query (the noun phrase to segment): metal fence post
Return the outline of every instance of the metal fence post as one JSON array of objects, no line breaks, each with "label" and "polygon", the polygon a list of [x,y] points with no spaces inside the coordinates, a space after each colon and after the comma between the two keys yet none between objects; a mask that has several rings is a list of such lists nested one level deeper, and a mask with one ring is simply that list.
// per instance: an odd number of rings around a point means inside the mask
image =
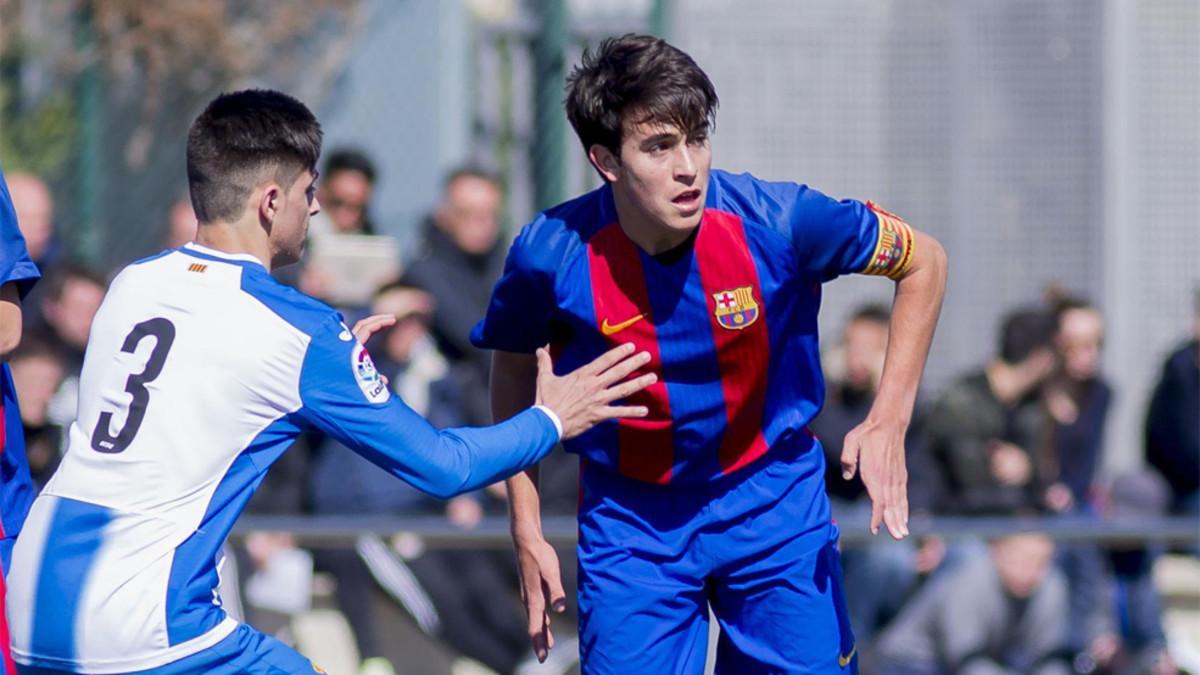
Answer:
[{"label": "metal fence post", "polygon": [[567,168],[566,135],[566,123],[562,108],[563,88],[565,77],[565,56],[568,39],[568,14],[565,0],[540,0],[536,3],[539,25],[533,40],[533,51],[535,74],[534,128],[532,148],[532,159],[534,182],[535,209],[544,209],[566,199]]}]

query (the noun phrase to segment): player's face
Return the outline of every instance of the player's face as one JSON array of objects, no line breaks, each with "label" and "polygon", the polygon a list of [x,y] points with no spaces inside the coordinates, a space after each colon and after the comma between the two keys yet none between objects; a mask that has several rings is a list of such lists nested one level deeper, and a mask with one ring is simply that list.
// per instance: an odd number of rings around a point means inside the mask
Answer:
[{"label": "player's face", "polygon": [[615,157],[601,147],[594,160],[612,184],[620,207],[622,202],[630,207],[639,223],[627,223],[628,215],[622,214],[622,225],[687,234],[698,225],[703,212],[711,163],[711,150],[707,133],[688,134],[677,126],[658,122],[635,122],[637,114],[629,113],[626,117],[620,155]]},{"label": "player's face", "polygon": [[272,261],[273,268],[294,263],[301,259],[311,216],[316,215],[320,210],[320,204],[315,195],[317,174],[311,171],[302,171],[292,184],[283,190],[283,197],[279,200],[276,215],[271,227]]}]

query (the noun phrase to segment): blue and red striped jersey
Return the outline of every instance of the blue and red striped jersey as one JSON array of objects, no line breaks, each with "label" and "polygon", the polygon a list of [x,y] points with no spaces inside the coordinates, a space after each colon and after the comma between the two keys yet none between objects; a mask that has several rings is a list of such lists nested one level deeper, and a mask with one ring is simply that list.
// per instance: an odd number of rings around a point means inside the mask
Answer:
[{"label": "blue and red striped jersey", "polygon": [[713,170],[700,225],[690,243],[657,257],[637,247],[620,227],[609,185],[543,212],[520,232],[509,252],[505,270],[495,289],[485,318],[473,329],[472,342],[482,348],[527,353],[550,343],[558,372],[574,369],[616,345],[630,341],[653,356],[648,368],[659,374],[659,382],[628,400],[649,407],[649,417],[604,423],[565,444],[568,450],[641,481],[664,484],[703,483],[734,472],[784,444],[812,444],[806,426],[823,404],[824,386],[819,360],[817,321],[822,283],[845,273],[898,274],[911,258],[912,231],[899,219],[867,202],[837,201],[801,184],[774,182]]},{"label": "blue and red striped jersey", "polygon": [[[15,391],[8,364],[0,362],[0,539],[15,536],[19,531],[34,495],[24,446],[22,426]],[[6,182],[0,171],[0,286],[11,282],[17,284],[19,295],[23,297],[41,275],[30,258],[22,235],[18,227],[15,212]]]}]

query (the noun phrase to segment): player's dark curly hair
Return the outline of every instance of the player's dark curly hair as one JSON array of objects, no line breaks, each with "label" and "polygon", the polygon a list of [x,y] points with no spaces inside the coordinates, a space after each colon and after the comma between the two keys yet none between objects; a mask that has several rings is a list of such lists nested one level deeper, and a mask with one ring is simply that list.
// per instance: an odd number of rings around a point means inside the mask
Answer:
[{"label": "player's dark curly hair", "polygon": [[287,188],[301,172],[314,170],[321,151],[322,131],[317,119],[305,105],[288,95],[272,90],[253,89],[223,94],[214,99],[193,123],[187,137],[187,170],[192,206],[200,223],[233,220],[240,217],[249,193],[262,181],[272,179]]},{"label": "player's dark curly hair", "polygon": [[675,125],[691,137],[705,135],[715,124],[715,114],[719,103],[714,87],[706,74],[689,55],[659,38],[647,35],[629,34],[605,39],[594,49],[585,50],[580,64],[567,77],[565,106],[567,115],[586,151],[598,144],[619,155],[624,115],[629,112],[637,115],[631,121],[641,123],[653,121]]}]

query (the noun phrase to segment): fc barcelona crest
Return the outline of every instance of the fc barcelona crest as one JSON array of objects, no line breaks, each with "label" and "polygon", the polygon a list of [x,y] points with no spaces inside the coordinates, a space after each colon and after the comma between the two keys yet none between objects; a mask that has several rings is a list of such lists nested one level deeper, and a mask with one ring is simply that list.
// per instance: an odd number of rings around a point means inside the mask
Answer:
[{"label": "fc barcelona crest", "polygon": [[759,316],[759,307],[753,296],[753,286],[745,286],[712,294],[716,305],[714,315],[720,325],[724,328],[732,330],[742,330],[755,323]]}]

